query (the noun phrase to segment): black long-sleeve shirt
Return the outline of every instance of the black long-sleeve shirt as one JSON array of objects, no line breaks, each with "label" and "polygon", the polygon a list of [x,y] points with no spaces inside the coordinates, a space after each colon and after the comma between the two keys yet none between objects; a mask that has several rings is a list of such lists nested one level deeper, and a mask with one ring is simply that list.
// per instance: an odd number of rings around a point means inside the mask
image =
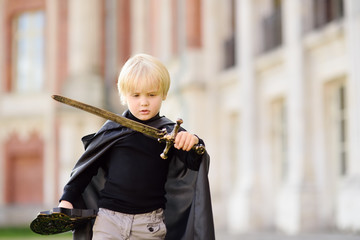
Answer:
[{"label": "black long-sleeve shirt", "polygon": [[[128,135],[124,141],[119,141],[111,147],[104,157],[105,161],[95,164],[85,173],[80,177],[65,186],[63,195],[60,199],[72,202],[83,191],[92,178],[97,173],[99,166],[106,170],[106,182],[104,188],[101,192],[99,207],[101,207],[120,212],[134,214],[149,212],[159,208],[164,208],[166,203],[164,186],[167,178],[169,160],[164,160],[160,156],[165,146],[164,142],[161,144],[156,140],[138,132]],[[192,151],[188,152],[171,148],[168,159],[171,159],[172,154],[176,154],[184,161],[186,166],[193,170],[198,170],[200,165],[201,157]],[[150,120],[144,121],[138,120],[129,112],[126,117],[146,124],[159,118],[159,114]]]}]

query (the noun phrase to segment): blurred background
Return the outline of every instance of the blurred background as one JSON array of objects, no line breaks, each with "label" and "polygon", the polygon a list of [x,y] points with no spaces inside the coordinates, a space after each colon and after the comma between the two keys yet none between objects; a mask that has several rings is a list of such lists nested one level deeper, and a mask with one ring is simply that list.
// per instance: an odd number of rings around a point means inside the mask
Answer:
[{"label": "blurred background", "polygon": [[269,231],[290,234],[331,231],[357,233],[360,229],[360,0],[26,0],[0,0],[0,227],[28,225],[38,212],[55,207],[72,168],[83,150],[80,138],[99,129],[104,120],[90,114],[66,107],[53,101],[50,95],[59,94],[119,113],[123,111],[116,88],[118,73],[127,58],[137,53],[147,53],[156,56],[168,67],[172,81],[168,99],[164,102],[161,114],[173,120],[183,117],[185,128],[203,138],[211,158],[210,179],[216,231],[236,234]]}]

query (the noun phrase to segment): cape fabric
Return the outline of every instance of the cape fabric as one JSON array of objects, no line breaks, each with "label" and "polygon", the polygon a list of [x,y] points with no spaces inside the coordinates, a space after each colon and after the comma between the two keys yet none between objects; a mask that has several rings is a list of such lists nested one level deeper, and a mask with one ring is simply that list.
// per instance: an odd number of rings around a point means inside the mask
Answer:
[{"label": "cape fabric", "polygon": [[[167,202],[165,212],[165,223],[167,227],[167,232],[166,239],[173,240],[210,240],[215,239],[215,235],[208,177],[209,163],[210,158],[206,151],[203,155],[199,171],[194,171],[185,167],[183,162],[175,156],[170,159],[168,177],[165,186]],[[81,172],[86,171],[88,167],[98,161],[106,161],[103,157],[108,149],[112,147],[117,141],[125,139],[130,134],[134,134],[133,130],[124,127],[112,121],[107,121],[97,133],[85,136],[82,140],[85,147],[85,151],[76,164],[71,174],[69,182],[73,181]],[[103,187],[105,182],[105,174],[103,169],[99,169],[98,173],[87,187],[81,197],[77,201],[73,203],[74,208],[83,208],[98,209],[98,200],[100,196],[100,191]],[[73,240],[91,240],[93,222],[73,232]],[[169,131],[175,124],[164,116],[146,124],[159,129],[165,128]]]}]

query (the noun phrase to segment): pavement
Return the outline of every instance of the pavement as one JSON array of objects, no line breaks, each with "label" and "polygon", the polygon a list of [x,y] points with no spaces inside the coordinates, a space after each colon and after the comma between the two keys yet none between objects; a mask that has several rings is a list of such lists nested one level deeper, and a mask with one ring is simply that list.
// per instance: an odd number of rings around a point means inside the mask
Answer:
[{"label": "pavement", "polygon": [[315,233],[292,235],[288,235],[277,233],[258,233],[244,234],[234,235],[229,233],[223,232],[216,232],[216,240],[360,240],[360,234],[356,234],[334,233]]}]

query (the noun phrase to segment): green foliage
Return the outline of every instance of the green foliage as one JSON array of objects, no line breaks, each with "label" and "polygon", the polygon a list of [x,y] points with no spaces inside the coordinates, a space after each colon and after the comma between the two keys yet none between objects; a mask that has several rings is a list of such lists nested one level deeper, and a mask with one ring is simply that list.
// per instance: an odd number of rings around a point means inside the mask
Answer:
[{"label": "green foliage", "polygon": [[29,227],[9,227],[7,228],[0,228],[0,239],[14,239],[12,240],[21,239],[26,239],[30,238],[39,239],[44,239],[52,240],[50,239],[67,240],[71,240],[72,238],[72,233],[70,232],[61,234],[51,235],[46,236],[37,234],[31,231]]}]

